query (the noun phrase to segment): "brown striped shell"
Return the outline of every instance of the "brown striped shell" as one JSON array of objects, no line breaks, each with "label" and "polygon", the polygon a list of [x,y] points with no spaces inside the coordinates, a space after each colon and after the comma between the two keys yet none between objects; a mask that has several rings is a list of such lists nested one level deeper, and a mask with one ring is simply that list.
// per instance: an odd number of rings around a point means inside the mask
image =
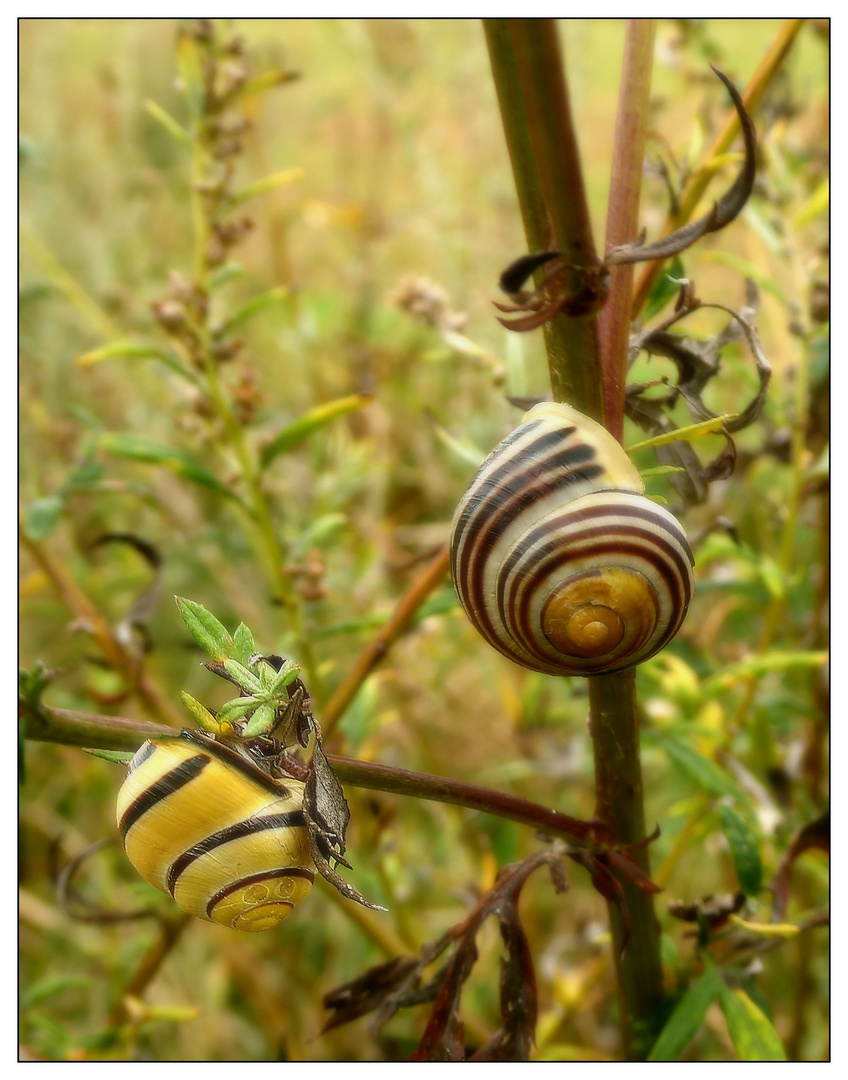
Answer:
[{"label": "brown striped shell", "polygon": [[478,470],[455,512],[450,541],[452,578],[460,601],[473,624],[492,646],[526,668],[554,675],[588,675],[618,671],[636,665],[660,650],[679,631],[693,590],[693,557],[682,527],[669,512],[645,497],[642,480],[622,448],[603,427],[564,404],[543,403],[529,410],[522,423],[495,448]]},{"label": "brown striped shell", "polygon": [[201,734],[185,732],[176,737],[146,742],[135,755],[118,797],[117,822],[128,857],[145,880],[173,897],[179,907],[196,917],[251,932],[268,930],[287,917],[312,888],[314,870],[302,808],[304,784],[295,780],[276,781],[241,754]]}]

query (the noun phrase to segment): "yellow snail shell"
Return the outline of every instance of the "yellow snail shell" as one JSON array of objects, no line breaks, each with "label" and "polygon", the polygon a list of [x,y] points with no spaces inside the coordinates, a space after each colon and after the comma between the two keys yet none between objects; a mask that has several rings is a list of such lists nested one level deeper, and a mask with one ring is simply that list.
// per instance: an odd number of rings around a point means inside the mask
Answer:
[{"label": "yellow snail shell", "polygon": [[312,889],[314,871],[302,808],[304,784],[294,779],[275,780],[239,753],[207,737],[185,731],[176,737],[146,742],[135,755],[118,798],[117,821],[128,857],[145,880],[173,897],[179,907],[196,917],[248,932],[266,931],[287,917]]},{"label": "yellow snail shell", "polygon": [[602,426],[563,403],[541,403],[528,412],[519,426],[485,459],[455,511],[450,540],[452,577],[460,602],[474,625],[491,645],[520,665],[553,675],[589,675],[613,672],[637,665],[661,649],[680,630],[692,593],[694,560],[684,532],[673,515],[644,496],[644,483],[622,448]]}]

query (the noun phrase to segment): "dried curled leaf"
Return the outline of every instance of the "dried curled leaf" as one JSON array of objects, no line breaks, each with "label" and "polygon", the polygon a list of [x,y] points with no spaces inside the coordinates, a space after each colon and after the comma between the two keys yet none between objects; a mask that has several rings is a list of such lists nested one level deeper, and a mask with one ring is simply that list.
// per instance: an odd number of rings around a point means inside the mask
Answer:
[{"label": "dried curled leaf", "polygon": [[713,208],[707,215],[677,230],[668,236],[647,245],[643,237],[609,251],[604,260],[607,266],[627,264],[668,258],[685,250],[706,234],[718,231],[733,221],[745,204],[753,188],[756,170],[756,133],[754,125],[744,106],[741,96],[732,82],[715,65],[710,65],[713,71],[725,85],[730,95],[740,120],[744,144],[744,160],[741,172],[727,192],[714,204]]},{"label": "dried curled leaf", "polygon": [[[404,957],[378,966],[325,996],[324,1005],[333,1012],[324,1030],[339,1026],[367,1013],[374,1013],[370,1028],[376,1034],[398,1009],[433,1001],[433,1009],[412,1060],[441,1061],[465,1060],[468,1055],[463,1024],[459,1012],[462,991],[478,957],[476,938],[484,921],[491,916],[498,919],[506,952],[501,965],[501,1025],[486,1044],[470,1054],[470,1060],[503,1061],[527,1060],[533,1041],[537,1015],[536,984],[529,944],[518,915],[518,901],[521,889],[532,872],[545,864],[550,868],[555,889],[563,892],[566,885],[562,867],[563,846],[559,842],[519,863],[504,868],[492,889],[483,897],[466,919],[423,947],[418,957]],[[450,956],[427,982],[421,983],[424,970],[450,949]]]},{"label": "dried curled leaf", "polygon": [[[736,87],[720,70],[711,65],[713,71],[727,88],[740,120],[744,145],[744,159],[741,171],[727,192],[717,200],[709,213],[655,242],[646,243],[644,232],[637,238],[608,252],[602,262],[589,266],[578,266],[565,262],[560,251],[553,249],[522,256],[512,262],[501,274],[499,286],[515,302],[510,305],[495,303],[495,307],[506,314],[519,314],[518,318],[509,320],[498,317],[498,321],[511,330],[523,332],[538,328],[560,314],[575,317],[590,315],[600,310],[608,298],[610,286],[610,267],[669,258],[682,252],[708,233],[719,231],[735,219],[745,204],[752,191],[756,173],[755,128]],[[529,293],[522,290],[529,277],[543,267],[544,271],[540,285]]]}]

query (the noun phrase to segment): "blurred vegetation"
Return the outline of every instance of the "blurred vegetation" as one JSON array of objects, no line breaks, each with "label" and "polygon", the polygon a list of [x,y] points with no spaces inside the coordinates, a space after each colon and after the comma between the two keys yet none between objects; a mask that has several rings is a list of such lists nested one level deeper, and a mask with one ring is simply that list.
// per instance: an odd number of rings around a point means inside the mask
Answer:
[{"label": "blurred vegetation", "polygon": [[[473,469],[520,416],[504,397],[549,392],[541,336],[510,335],[492,317],[498,274],[525,246],[481,27],[471,20],[249,20],[217,27],[244,39],[232,65],[299,75],[263,92],[234,91],[232,114],[248,123],[232,136],[230,194],[283,172],[227,218],[251,221],[223,252],[198,247],[198,200],[192,189],[192,154],[167,119],[188,127],[186,57],[172,20],[22,20],[20,89],[21,295],[21,503],[27,541],[21,560],[21,667],[43,662],[56,673],[45,696],[56,707],[161,720],[182,689],[214,708],[226,698],[187,639],[172,594],[207,604],[231,629],[244,619],[263,651],[297,656],[320,711],[401,597],[444,544],[454,506]],[[697,556],[697,592],[681,636],[638,671],[647,813],[663,830],[652,851],[669,995],[683,994],[697,964],[692,925],[670,917],[666,903],[745,891],[745,908],[714,932],[710,954],[774,1023],[790,1060],[827,1058],[828,938],[824,925],[778,937],[761,924],[805,926],[827,909],[827,856],[811,848],[792,866],[789,902],[778,920],[769,887],[795,834],[827,809],[828,403],[828,24],[807,22],[755,114],[760,160],[756,193],[738,221],[682,258],[701,299],[741,307],[748,275],[761,289],[758,334],[776,374],[761,422],[739,436],[737,471],[681,516]],[[184,928],[142,997],[124,995],[158,933],[151,922],[105,925],[75,921],[55,900],[60,867],[94,841],[112,836],[120,770],[73,748],[29,742],[21,750],[21,1054],[34,1059],[392,1060],[409,1056],[420,1038],[425,1008],[399,1015],[375,1038],[364,1019],[322,1035],[322,995],[386,957],[319,888],[283,927],[257,939],[198,922]],[[482,645],[443,583],[353,700],[328,750],[502,788],[585,819],[594,813],[584,683],[523,672]],[[351,881],[390,911],[380,916],[412,953],[461,919],[503,866],[539,848],[530,830],[490,816],[349,787]],[[563,897],[536,874],[520,906],[539,980],[538,1059],[613,1059],[617,1045],[615,988],[602,902],[577,868]],[[708,62],[744,85],[781,26],[778,20],[660,22],[653,85],[655,113],[641,217],[652,237],[665,219],[671,187],[709,144],[726,108]],[[564,46],[596,236],[602,237],[624,24],[613,19],[564,22]],[[113,534],[143,539],[161,558],[161,601],[143,621],[143,686],[111,659],[56,585],[72,581],[110,628],[119,628],[157,574],[137,544],[97,542]],[[175,909],[134,875],[116,843],[87,861],[80,888],[97,907]],[[239,342],[214,371],[184,348],[162,305],[182,301],[200,259],[211,278],[205,340]],[[499,937],[489,925],[462,1005],[468,1042],[481,1042],[497,1026]],[[737,412],[756,392],[755,372],[742,346],[728,348],[708,404],[718,412]],[[701,1061],[734,1057],[728,1026],[714,1005],[684,1055]],[[675,375],[671,363],[641,356],[629,374],[634,383]],[[715,335],[725,316],[704,310],[685,332]],[[666,477],[648,481],[676,509]],[[209,378],[218,380],[218,408],[210,407]]]}]

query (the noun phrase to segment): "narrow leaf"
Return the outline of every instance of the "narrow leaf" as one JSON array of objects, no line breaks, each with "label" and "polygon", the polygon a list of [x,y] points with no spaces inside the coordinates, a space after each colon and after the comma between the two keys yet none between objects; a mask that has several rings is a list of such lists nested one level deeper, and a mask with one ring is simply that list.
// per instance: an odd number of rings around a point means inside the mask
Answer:
[{"label": "narrow leaf", "polygon": [[195,720],[203,730],[212,733],[218,733],[220,726],[218,722],[208,709],[186,692],[181,690],[180,695],[180,699]]},{"label": "narrow leaf", "polygon": [[233,699],[225,703],[218,712],[218,724],[230,723],[240,719],[250,712],[254,711],[259,706],[256,698],[248,696]]},{"label": "narrow leaf", "polygon": [[217,332],[217,337],[222,337],[232,332],[248,320],[255,314],[270,306],[282,303],[291,295],[291,291],[285,285],[265,292],[250,299],[223,324]]},{"label": "narrow leaf", "polygon": [[104,450],[116,456],[148,464],[154,464],[166,468],[174,474],[215,492],[220,495],[240,501],[239,496],[223,483],[200,462],[185,450],[168,446],[140,433],[132,432],[103,432],[98,439],[98,445]]},{"label": "narrow leaf", "polygon": [[684,266],[679,256],[675,256],[667,271],[659,277],[653,286],[645,307],[643,322],[647,323],[665,307],[680,291],[680,282],[685,276]]},{"label": "narrow leaf", "polygon": [[230,211],[257,196],[266,192],[300,179],[305,175],[305,171],[300,166],[279,171],[251,183],[226,201],[226,210]]},{"label": "narrow leaf", "polygon": [[734,419],[738,414],[733,413],[719,415],[708,420],[660,434],[647,440],[641,441],[627,448],[628,454],[641,449],[663,445],[683,440],[692,441],[714,433],[722,433],[724,422]]},{"label": "narrow leaf", "polygon": [[199,384],[195,375],[182,365],[176,356],[166,350],[148,344],[124,340],[119,340],[91,350],[77,357],[75,363],[83,367],[90,366],[110,359],[149,359],[158,360],[181,377],[195,385]]},{"label": "narrow leaf", "polygon": [[233,641],[232,658],[243,665],[247,666],[249,660],[257,651],[253,635],[249,628],[242,622],[233,635]]},{"label": "narrow leaf", "polygon": [[722,983],[719,1002],[727,1024],[728,1032],[740,1061],[786,1061],[786,1054],[779,1036],[773,1024],[754,1003],[749,996],[740,989],[732,990]]},{"label": "narrow leaf", "polygon": [[191,634],[201,647],[216,661],[224,661],[230,654],[233,647],[233,640],[222,624],[204,607],[198,603],[181,597],[175,597],[176,603],[185,624]]},{"label": "narrow leaf", "polygon": [[[223,667],[235,682],[247,691],[254,693],[259,692],[262,688],[260,679],[244,666],[234,659],[228,658],[223,659]],[[232,651],[232,638],[230,644],[230,654]]]},{"label": "narrow leaf", "polygon": [[247,739],[262,735],[272,730],[275,718],[275,710],[271,705],[265,704],[256,709],[253,715],[245,726],[242,733],[243,737]]},{"label": "narrow leaf", "polygon": [[128,751],[117,751],[94,748],[85,748],[84,752],[90,756],[102,759],[114,764],[128,765],[132,760],[134,756],[134,752]]},{"label": "narrow leaf", "polygon": [[720,674],[711,677],[703,683],[703,694],[710,695],[721,692],[734,684],[741,679],[751,676],[759,676],[768,672],[789,670],[795,668],[810,668],[822,666],[828,663],[830,654],[826,651],[774,651],[729,666]]},{"label": "narrow leaf", "polygon": [[148,113],[152,117],[179,142],[188,148],[192,148],[192,139],[188,131],[164,109],[154,101],[148,99],[145,103],[145,108]]},{"label": "narrow leaf", "polygon": [[270,688],[270,694],[274,696],[280,696],[285,688],[289,686],[297,677],[300,670],[300,666],[292,660],[287,660],[275,677]]},{"label": "narrow leaf", "polygon": [[662,734],[659,743],[675,766],[698,787],[713,796],[738,795],[739,791],[735,783],[719,765],[696,750],[688,743],[670,734]]},{"label": "narrow leaf", "polygon": [[263,449],[261,457],[262,466],[266,468],[277,456],[290,451],[313,433],[337,418],[362,408],[372,400],[370,395],[356,394],[317,406],[303,414],[277,434]]},{"label": "narrow leaf", "polygon": [[796,937],[800,932],[801,928],[797,925],[789,923],[759,923],[743,919],[736,915],[731,915],[729,921],[744,930],[763,938],[777,938],[787,940]]},{"label": "narrow leaf", "polygon": [[675,1008],[659,1035],[648,1057],[648,1061],[675,1061],[694,1037],[699,1029],[709,1007],[721,992],[721,978],[716,968],[711,965],[704,972],[688,989]]},{"label": "narrow leaf", "polygon": [[740,887],[747,896],[756,896],[762,886],[762,863],[756,839],[750,827],[743,817],[728,804],[722,803],[719,807],[719,818],[730,849]]},{"label": "narrow leaf", "polygon": [[279,69],[275,69],[263,73],[247,80],[238,91],[238,97],[243,98],[257,95],[269,89],[298,79],[300,75],[296,72],[291,72]]}]

